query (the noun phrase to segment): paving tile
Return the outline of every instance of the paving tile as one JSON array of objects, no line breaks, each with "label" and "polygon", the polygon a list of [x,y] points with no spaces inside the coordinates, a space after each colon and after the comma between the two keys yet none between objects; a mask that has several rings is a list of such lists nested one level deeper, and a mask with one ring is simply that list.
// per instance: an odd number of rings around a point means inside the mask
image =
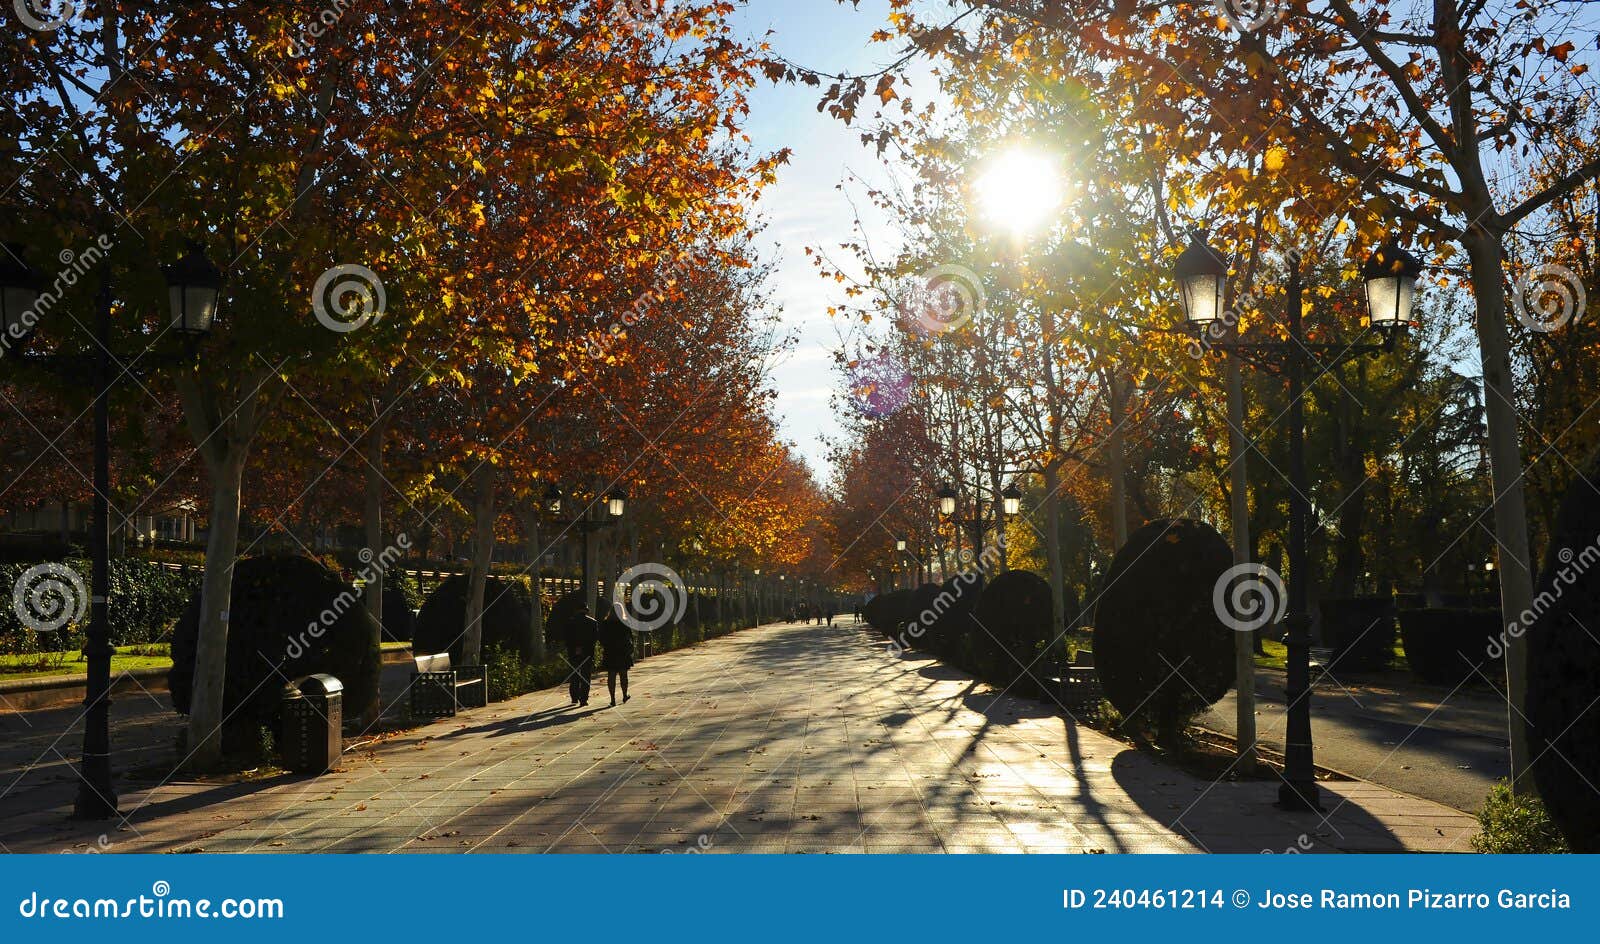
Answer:
[{"label": "paving tile", "polygon": [[[896,659],[867,631],[841,627],[769,626],[641,661],[635,673],[635,698],[625,709],[570,712],[561,692],[541,692],[401,734],[352,752],[334,775],[227,786],[193,782],[124,785],[123,809],[133,827],[108,833],[111,851],[350,852],[833,854],[867,852],[1038,853],[1281,850],[1310,835],[1314,851],[1460,850],[1476,827],[1470,816],[1359,781],[1327,785],[1342,806],[1327,820],[1273,810],[1270,783],[1207,783],[1169,768],[1089,728],[1077,727],[1023,699],[990,697],[961,672],[914,654]],[[13,851],[56,851],[96,841],[105,830],[68,822],[72,781],[46,765],[33,769],[23,746],[0,748],[0,783],[22,783],[0,798],[0,841]],[[146,721],[170,744],[170,718],[145,705]]]}]

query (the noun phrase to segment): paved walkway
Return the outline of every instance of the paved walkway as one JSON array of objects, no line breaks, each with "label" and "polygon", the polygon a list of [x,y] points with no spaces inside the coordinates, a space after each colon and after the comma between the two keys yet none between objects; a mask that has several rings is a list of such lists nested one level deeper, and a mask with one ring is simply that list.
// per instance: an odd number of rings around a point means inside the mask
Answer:
[{"label": "paved walkway", "polygon": [[[1455,690],[1413,682],[1396,672],[1377,677],[1318,677],[1311,705],[1317,763],[1467,812],[1479,810],[1496,781],[1510,775],[1505,702],[1490,695],[1488,688],[1466,687]],[[1257,670],[1257,735],[1266,746],[1281,752],[1286,721],[1283,672]],[[1236,728],[1236,703],[1231,692],[1200,721],[1207,726],[1233,735]]]},{"label": "paved walkway", "polygon": [[589,710],[568,710],[563,693],[543,691],[402,734],[368,749],[348,752],[342,769],[328,776],[225,785],[184,782],[123,790],[124,824],[81,824],[64,820],[71,784],[46,784],[0,801],[0,842],[10,851],[403,852],[1081,852],[1462,850],[1475,823],[1459,812],[1364,782],[1330,785],[1327,816],[1277,812],[1271,783],[1207,783],[1175,771],[1097,732],[1070,723],[1033,701],[1000,696],[960,673],[919,656],[892,657],[881,637],[862,628],[789,625],[764,627],[647,660],[637,668],[633,701],[609,709],[602,683]]}]

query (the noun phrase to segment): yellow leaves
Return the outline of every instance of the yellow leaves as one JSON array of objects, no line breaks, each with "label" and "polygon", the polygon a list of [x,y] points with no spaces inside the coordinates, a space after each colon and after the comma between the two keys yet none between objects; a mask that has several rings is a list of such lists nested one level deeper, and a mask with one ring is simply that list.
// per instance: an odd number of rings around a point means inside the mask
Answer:
[{"label": "yellow leaves", "polygon": [[1282,170],[1287,159],[1287,149],[1280,145],[1273,145],[1267,149],[1264,159],[1264,168],[1268,173],[1275,174]]}]

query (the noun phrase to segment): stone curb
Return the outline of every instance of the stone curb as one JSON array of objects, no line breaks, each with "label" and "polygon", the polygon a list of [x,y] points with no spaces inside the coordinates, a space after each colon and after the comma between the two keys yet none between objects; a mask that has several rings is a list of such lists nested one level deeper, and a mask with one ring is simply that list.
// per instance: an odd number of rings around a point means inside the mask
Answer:
[{"label": "stone curb", "polygon": [[[58,707],[83,703],[87,692],[87,681],[84,675],[49,676],[0,682],[0,712],[16,712]],[[132,689],[154,693],[167,691],[167,667],[149,667],[118,672],[111,679],[112,694]],[[411,662],[410,649],[383,650],[382,663],[387,665]]]}]

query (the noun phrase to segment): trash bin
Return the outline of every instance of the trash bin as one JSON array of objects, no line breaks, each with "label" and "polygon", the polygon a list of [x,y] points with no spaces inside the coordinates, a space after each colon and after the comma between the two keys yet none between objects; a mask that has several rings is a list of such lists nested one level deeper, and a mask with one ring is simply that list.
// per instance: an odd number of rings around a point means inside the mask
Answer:
[{"label": "trash bin", "polygon": [[294,772],[319,775],[327,772],[337,765],[342,751],[342,683],[330,674],[315,674],[285,685],[282,697],[283,734],[281,752],[285,766]]}]

